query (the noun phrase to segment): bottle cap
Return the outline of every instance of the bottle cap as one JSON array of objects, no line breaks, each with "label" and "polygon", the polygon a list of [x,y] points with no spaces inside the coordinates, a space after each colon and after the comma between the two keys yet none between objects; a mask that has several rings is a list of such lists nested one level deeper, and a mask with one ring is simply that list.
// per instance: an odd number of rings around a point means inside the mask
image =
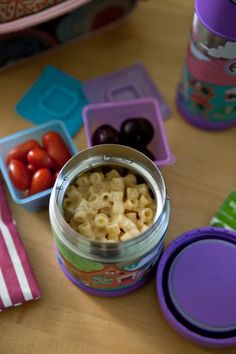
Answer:
[{"label": "bottle cap", "polygon": [[211,32],[215,33],[215,34],[231,41],[236,41],[236,28],[235,24],[236,20],[236,0],[216,0],[212,1],[200,0],[195,0],[195,8],[197,15],[204,26]]}]

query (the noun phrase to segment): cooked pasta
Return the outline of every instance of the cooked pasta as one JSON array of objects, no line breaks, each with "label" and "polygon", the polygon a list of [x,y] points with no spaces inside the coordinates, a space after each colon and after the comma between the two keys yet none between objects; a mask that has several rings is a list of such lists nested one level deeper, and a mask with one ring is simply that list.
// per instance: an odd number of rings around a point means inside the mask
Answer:
[{"label": "cooked pasta", "polygon": [[90,184],[88,176],[84,174],[83,176],[78,177],[76,181],[76,185],[79,187],[83,187],[86,186],[86,187]]},{"label": "cooked pasta", "polygon": [[137,184],[137,179],[135,175],[133,174],[127,174],[124,178],[124,182],[126,187],[130,187],[138,185]]},{"label": "cooked pasta", "polygon": [[94,172],[89,176],[89,180],[92,185],[95,185],[101,182],[103,182],[101,181],[105,178],[104,177],[103,173],[95,172]]},{"label": "cooked pasta", "polygon": [[138,200],[139,195],[138,190],[137,188],[131,187],[127,187],[127,199],[132,201],[137,200]]},{"label": "cooked pasta", "polygon": [[100,213],[96,215],[94,220],[95,224],[96,227],[100,229],[107,229],[107,228],[109,224],[109,220],[107,215],[102,213]]},{"label": "cooked pasta", "polygon": [[107,173],[106,174],[106,178],[109,179],[120,177],[120,175],[118,171],[114,169],[113,169]]},{"label": "cooked pasta", "polygon": [[108,238],[109,239],[113,239],[118,241],[119,239],[119,235],[121,232],[120,228],[117,223],[110,223],[107,228]]},{"label": "cooked pasta", "polygon": [[93,236],[93,232],[90,224],[85,222],[85,223],[80,224],[78,227],[78,231],[83,235],[90,238]]},{"label": "cooked pasta", "polygon": [[120,213],[123,214],[124,212],[124,205],[123,201],[124,197],[124,193],[121,191],[114,191],[110,193],[111,197],[111,200],[113,204],[112,209],[113,214],[115,215]]},{"label": "cooked pasta", "polygon": [[110,183],[110,187],[112,191],[122,191],[123,193],[125,186],[124,181],[122,177],[115,177],[117,178],[112,178]]},{"label": "cooked pasta", "polygon": [[103,242],[123,242],[134,238],[147,230],[152,224],[154,219],[156,208],[155,202],[149,190],[149,186],[145,183],[138,183],[136,174],[129,172],[124,176],[114,168],[105,173],[97,169],[77,177],[75,180],[67,189],[63,203],[64,215],[66,220],[73,229],[80,234],[92,240]]},{"label": "cooked pasta", "polygon": [[150,223],[153,219],[153,212],[151,208],[145,208],[141,210],[140,209],[139,215],[141,220],[142,220],[147,223]]}]

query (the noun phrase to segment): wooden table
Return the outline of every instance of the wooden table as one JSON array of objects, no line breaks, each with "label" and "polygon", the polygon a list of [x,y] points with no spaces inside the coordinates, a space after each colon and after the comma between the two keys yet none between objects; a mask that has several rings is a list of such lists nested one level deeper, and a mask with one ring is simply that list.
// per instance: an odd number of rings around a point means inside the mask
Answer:
[{"label": "wooden table", "polygon": [[[230,191],[235,190],[236,184],[236,129],[215,133],[199,130],[184,121],[177,112],[175,106],[175,88],[180,76],[185,56],[193,8],[193,1],[183,0],[152,0],[141,2],[137,10],[120,26],[99,36],[58,49],[1,74],[0,79],[0,133],[1,137],[32,126],[29,122],[20,118],[14,111],[15,103],[38,76],[46,64],[50,63],[83,80],[142,61],[170,104],[173,111],[172,118],[165,122],[165,126],[171,149],[176,157],[176,163],[162,170],[171,197],[172,215],[166,239],[166,246],[181,233],[194,228],[206,225]],[[13,203],[7,193],[12,210],[29,257],[42,291],[41,300],[0,313],[0,354],[65,354],[140,354],[215,353],[215,351],[198,347],[180,337],[171,329],[162,315],[157,301],[154,280],[137,292],[123,298],[107,299],[92,297],[82,292],[68,281],[59,268],[55,259],[52,245],[53,239],[49,224],[48,210],[30,214],[20,206]],[[76,146],[80,149],[86,146],[84,133],[82,129],[75,139]],[[220,353],[236,353],[236,348],[216,351]]]}]

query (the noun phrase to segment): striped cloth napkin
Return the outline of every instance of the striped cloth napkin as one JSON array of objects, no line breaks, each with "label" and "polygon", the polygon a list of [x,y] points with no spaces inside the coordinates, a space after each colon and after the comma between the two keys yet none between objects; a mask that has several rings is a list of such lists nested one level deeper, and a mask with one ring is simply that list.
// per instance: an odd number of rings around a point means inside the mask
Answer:
[{"label": "striped cloth napkin", "polygon": [[11,213],[4,194],[3,186],[0,181],[0,312],[10,307],[20,305],[27,301],[39,299],[40,295],[40,291],[33,273],[23,245],[20,238],[17,228],[13,219],[12,218]]}]

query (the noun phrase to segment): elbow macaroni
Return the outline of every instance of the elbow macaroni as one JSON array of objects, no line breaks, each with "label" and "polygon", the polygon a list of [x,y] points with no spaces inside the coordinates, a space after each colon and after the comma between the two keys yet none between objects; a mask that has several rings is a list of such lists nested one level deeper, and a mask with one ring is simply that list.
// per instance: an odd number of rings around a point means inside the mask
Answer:
[{"label": "elbow macaroni", "polygon": [[155,202],[149,190],[149,186],[145,183],[138,184],[137,179],[135,174],[129,172],[123,177],[116,169],[112,169],[106,173],[98,171],[89,172],[76,178],[76,180],[67,189],[63,203],[64,213],[65,219],[74,230],[89,239],[104,242],[118,242],[132,239],[144,232],[152,225],[154,219],[156,208]]}]

